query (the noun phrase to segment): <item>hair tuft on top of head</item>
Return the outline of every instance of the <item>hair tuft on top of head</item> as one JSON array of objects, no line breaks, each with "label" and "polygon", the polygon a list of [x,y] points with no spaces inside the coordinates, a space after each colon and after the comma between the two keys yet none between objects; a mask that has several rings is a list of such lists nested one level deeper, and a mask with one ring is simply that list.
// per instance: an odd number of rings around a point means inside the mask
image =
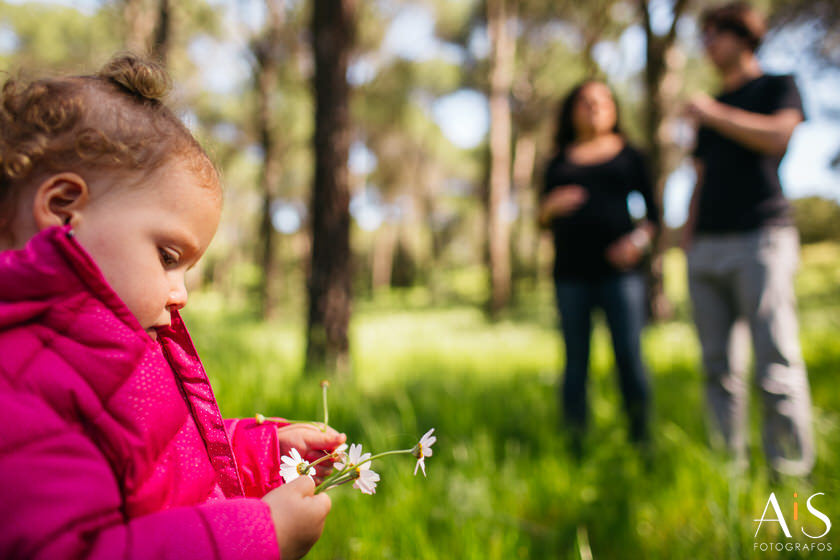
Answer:
[{"label": "hair tuft on top of head", "polygon": [[167,72],[161,65],[131,53],[124,53],[114,57],[98,72],[97,76],[111,81],[135,96],[152,101],[161,102],[171,89],[171,81]]},{"label": "hair tuft on top of head", "polygon": [[148,173],[176,159],[184,161],[204,185],[215,187],[220,185],[218,173],[203,148],[163,99],[171,88],[170,78],[163,66],[130,53],[116,55],[98,73],[65,77],[45,77],[31,81],[9,78],[0,87],[0,236],[4,235],[16,212],[19,198],[23,192],[42,176],[67,171],[78,173],[87,179],[89,173],[111,171]]}]

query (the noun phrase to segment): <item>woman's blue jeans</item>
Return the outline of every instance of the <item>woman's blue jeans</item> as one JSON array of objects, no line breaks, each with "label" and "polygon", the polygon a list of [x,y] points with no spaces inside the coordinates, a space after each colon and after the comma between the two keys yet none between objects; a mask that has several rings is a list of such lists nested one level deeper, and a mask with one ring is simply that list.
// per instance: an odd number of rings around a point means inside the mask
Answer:
[{"label": "woman's blue jeans", "polygon": [[592,325],[592,311],[597,307],[603,309],[611,335],[622,396],[629,420],[630,438],[637,441],[648,438],[648,426],[650,391],[647,375],[641,356],[640,340],[646,314],[645,283],[642,274],[633,272],[591,280],[560,280],[556,282],[556,293],[566,351],[566,366],[561,391],[563,414],[572,431],[582,433],[586,428],[588,412],[587,397],[587,383]]}]

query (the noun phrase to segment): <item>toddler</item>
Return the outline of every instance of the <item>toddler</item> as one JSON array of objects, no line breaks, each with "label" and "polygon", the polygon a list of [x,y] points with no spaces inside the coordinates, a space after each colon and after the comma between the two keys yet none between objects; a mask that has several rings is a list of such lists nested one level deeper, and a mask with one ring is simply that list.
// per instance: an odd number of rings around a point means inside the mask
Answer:
[{"label": "toddler", "polygon": [[325,494],[313,495],[314,483],[332,467],[324,461],[314,480],[307,476],[283,486],[279,471],[280,456],[294,446],[312,461],[345,441],[335,430],[269,421],[223,420],[198,356],[178,312],[187,302],[184,273],[199,261],[217,229],[222,199],[218,174],[203,149],[161,99],[168,89],[168,76],[160,67],[129,54],[116,57],[95,75],[37,80],[27,84],[8,79],[0,95],[0,411],[0,558],[153,558],[288,559],[303,556],[320,536],[331,502]]}]

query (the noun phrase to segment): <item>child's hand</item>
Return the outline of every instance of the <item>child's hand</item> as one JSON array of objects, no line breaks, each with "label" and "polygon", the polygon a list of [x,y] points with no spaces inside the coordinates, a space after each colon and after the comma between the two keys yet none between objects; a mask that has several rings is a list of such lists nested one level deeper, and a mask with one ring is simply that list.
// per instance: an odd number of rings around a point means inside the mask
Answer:
[{"label": "child's hand", "polygon": [[314,496],[315,484],[310,476],[302,476],[271,491],[261,499],[269,505],[278,543],[283,560],[290,560],[302,558],[321,536],[326,518],[332,504],[325,492]]},{"label": "child's hand", "polygon": [[[291,424],[278,429],[278,436],[281,455],[289,455],[291,449],[295,447],[305,460],[311,463],[327,454],[332,452],[335,448],[346,441],[346,436],[329,427],[323,432],[315,426],[306,424]],[[331,473],[334,461],[326,460],[315,467],[316,471],[314,476],[316,484],[320,484],[327,475]]]}]

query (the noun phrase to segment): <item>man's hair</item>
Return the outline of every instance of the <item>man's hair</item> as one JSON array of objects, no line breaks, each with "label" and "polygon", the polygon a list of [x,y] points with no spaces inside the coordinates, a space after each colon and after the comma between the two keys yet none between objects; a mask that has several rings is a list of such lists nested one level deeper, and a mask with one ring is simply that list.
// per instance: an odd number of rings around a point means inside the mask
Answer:
[{"label": "man's hair", "polygon": [[745,41],[753,52],[758,49],[767,31],[766,21],[762,14],[744,2],[735,2],[705,10],[701,17],[701,28],[705,30],[710,28],[719,31],[726,31],[731,32]]}]

